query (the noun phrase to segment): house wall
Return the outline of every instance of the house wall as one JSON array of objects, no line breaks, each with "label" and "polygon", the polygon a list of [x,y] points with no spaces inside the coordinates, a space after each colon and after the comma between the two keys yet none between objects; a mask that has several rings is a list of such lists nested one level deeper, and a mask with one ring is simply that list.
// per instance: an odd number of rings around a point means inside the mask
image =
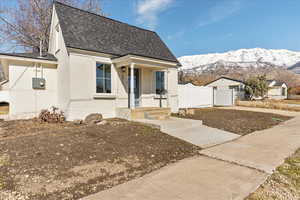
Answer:
[{"label": "house wall", "polygon": [[[47,109],[53,106],[57,106],[57,69],[54,67],[43,65],[43,74],[41,69],[36,69],[33,63],[28,63],[16,62],[14,63],[10,63],[9,70],[9,92],[10,106],[9,113],[11,118],[27,118],[35,116],[43,109]],[[42,73],[44,78],[46,81],[46,89],[37,90],[32,88],[32,77],[42,77]]]},{"label": "house wall", "polygon": [[116,108],[117,88],[117,79],[118,75],[115,67],[112,64],[112,93],[105,95],[96,95],[96,62],[105,63],[111,64],[111,59],[104,57],[99,57],[87,55],[83,55],[74,53],[70,53],[70,102],[67,111],[68,115],[68,119],[72,120],[75,119],[81,119],[85,118],[88,114],[93,113],[100,113],[106,118],[115,117]]},{"label": "house wall", "polygon": [[[277,87],[269,88],[268,92],[267,94],[268,98],[275,99],[287,99],[288,96],[287,95],[287,86],[283,85],[282,87]],[[285,93],[286,95],[282,95],[282,91],[283,87],[286,91]]]},{"label": "house wall", "polygon": [[[160,105],[160,101],[163,102],[162,103],[162,107],[170,107],[172,112],[178,112],[178,72],[176,68],[162,69],[156,69],[144,67],[142,67],[141,70],[141,106],[144,107],[159,107]],[[159,95],[156,94],[155,87],[156,83],[155,74],[156,71],[163,71],[166,73],[165,78],[165,84],[166,90],[169,92],[165,95],[163,95],[163,99],[161,100]]]},{"label": "house wall", "polygon": [[[218,90],[226,90],[230,89],[230,86],[238,86],[243,89],[244,89],[245,85],[243,83],[223,78],[224,79],[220,79],[205,86],[210,87],[217,87]],[[235,97],[242,100],[245,98],[245,93],[242,89],[242,91],[235,91]]]},{"label": "house wall", "polygon": [[[53,54],[58,59],[57,72],[57,95],[58,99],[57,100],[58,107],[62,110],[67,113],[67,109],[70,102],[70,67],[69,60],[70,60],[68,51],[67,50],[59,23],[59,22],[55,9],[55,7],[53,7],[52,19],[50,31],[49,44],[49,53]],[[58,29],[55,29],[57,25]]]},{"label": "house wall", "polygon": [[218,89],[229,89],[229,86],[239,86],[244,87],[244,84],[239,82],[226,79],[220,79],[207,85],[205,86],[212,87],[218,87]]}]

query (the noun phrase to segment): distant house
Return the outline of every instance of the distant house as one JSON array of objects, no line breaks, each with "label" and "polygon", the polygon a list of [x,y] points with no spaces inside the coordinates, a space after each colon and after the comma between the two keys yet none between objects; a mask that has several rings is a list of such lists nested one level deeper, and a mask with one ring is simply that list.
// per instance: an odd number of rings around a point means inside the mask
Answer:
[{"label": "distant house", "polygon": [[274,99],[279,99],[277,100],[283,99],[287,99],[288,95],[287,93],[288,87],[286,83],[279,81],[273,80],[269,80],[267,81],[268,85],[269,89],[268,88],[267,98]]},{"label": "distant house", "polygon": [[91,113],[101,113],[106,118],[127,116],[139,107],[145,108],[162,107],[173,112],[178,112],[178,97],[177,90],[179,62],[157,33],[111,19],[56,2],[53,4],[48,53],[41,55],[37,53],[0,53],[0,62],[3,68],[7,82],[2,86],[8,95],[2,98],[7,98],[10,104],[9,115],[18,118],[24,118],[35,116],[40,110],[55,106],[64,111],[68,119],[81,119]]},{"label": "distant house", "polygon": [[245,98],[245,85],[247,85],[243,81],[226,77],[221,77],[213,81],[206,84],[205,86],[209,87],[213,87],[215,91],[216,90],[224,90],[233,89],[234,93],[235,91],[235,96],[237,99],[241,99],[241,100]]}]

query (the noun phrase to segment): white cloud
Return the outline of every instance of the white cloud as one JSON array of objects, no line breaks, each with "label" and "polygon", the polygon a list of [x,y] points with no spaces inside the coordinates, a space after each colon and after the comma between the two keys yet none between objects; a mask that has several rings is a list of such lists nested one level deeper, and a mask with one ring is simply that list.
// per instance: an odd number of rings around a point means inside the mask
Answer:
[{"label": "white cloud", "polygon": [[169,8],[175,1],[176,0],[139,0],[136,7],[137,11],[136,11],[138,16],[137,20],[139,24],[143,24],[148,27],[148,28],[153,29],[157,26],[158,22],[158,15],[162,12]]},{"label": "white cloud", "polygon": [[204,20],[202,19],[199,24],[199,26],[205,26],[211,24],[216,23],[239,12],[241,9],[243,5],[242,2],[244,0],[224,0],[221,2],[217,2],[219,3],[209,9],[208,17]]},{"label": "white cloud", "polygon": [[181,38],[184,36],[185,32],[186,31],[182,30],[175,33],[176,34],[168,35],[167,38],[169,40],[173,40]]}]

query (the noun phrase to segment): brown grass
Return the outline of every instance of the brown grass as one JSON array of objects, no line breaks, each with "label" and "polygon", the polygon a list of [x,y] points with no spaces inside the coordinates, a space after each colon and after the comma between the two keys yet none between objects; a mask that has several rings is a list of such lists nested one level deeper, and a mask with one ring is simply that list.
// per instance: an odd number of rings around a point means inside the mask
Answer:
[{"label": "brown grass", "polygon": [[300,198],[300,148],[294,155],[286,159],[284,163],[280,166],[277,169],[258,190],[249,196],[246,200],[299,200]]},{"label": "brown grass", "polygon": [[283,103],[279,101],[237,101],[236,104],[237,106],[250,107],[262,108],[271,109],[285,110],[289,111],[293,111],[300,112],[300,106],[293,106],[286,104],[288,103]]},{"label": "brown grass", "polygon": [[0,108],[0,115],[5,115],[9,113],[9,106],[7,105],[1,105]]}]

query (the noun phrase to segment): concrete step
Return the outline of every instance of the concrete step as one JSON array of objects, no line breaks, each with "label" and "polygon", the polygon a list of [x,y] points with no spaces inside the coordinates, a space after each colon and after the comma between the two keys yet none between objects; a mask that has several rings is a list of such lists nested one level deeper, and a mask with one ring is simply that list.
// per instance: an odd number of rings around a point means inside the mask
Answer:
[{"label": "concrete step", "polygon": [[170,115],[165,113],[148,113],[146,112],[144,116],[146,118],[144,119],[157,120],[162,120],[169,119],[170,117]]},{"label": "concrete step", "polygon": [[171,109],[169,108],[138,108],[131,111],[132,120],[133,119],[147,119],[160,120],[169,119],[169,118],[171,114]]}]

